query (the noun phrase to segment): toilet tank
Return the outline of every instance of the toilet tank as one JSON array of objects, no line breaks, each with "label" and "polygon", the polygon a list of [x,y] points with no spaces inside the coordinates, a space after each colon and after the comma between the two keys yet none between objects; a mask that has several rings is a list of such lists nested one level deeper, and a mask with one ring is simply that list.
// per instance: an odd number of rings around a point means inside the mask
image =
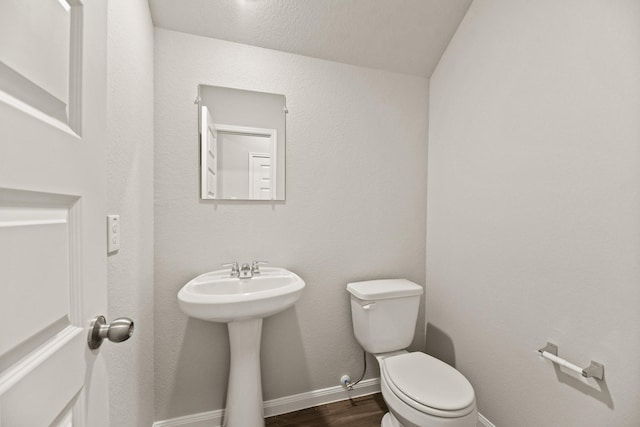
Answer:
[{"label": "toilet tank", "polygon": [[421,296],[424,292],[420,285],[405,279],[384,279],[349,283],[346,290],[350,293],[352,318],[355,337],[364,350],[372,354],[394,351],[404,349],[410,345],[413,340]]}]

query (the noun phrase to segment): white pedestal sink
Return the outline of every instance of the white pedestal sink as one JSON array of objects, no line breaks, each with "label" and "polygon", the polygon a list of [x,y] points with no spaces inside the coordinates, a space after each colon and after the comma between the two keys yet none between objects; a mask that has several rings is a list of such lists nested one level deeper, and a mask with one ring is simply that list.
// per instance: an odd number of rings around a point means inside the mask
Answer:
[{"label": "white pedestal sink", "polygon": [[262,319],[291,307],[299,298],[305,286],[304,281],[294,273],[282,268],[267,267],[261,269],[261,274],[247,279],[231,278],[229,270],[218,270],[198,276],[186,284],[178,293],[179,305],[186,314],[192,317],[208,321],[228,323],[230,346],[230,368],[225,415],[223,426],[228,427],[253,427],[264,426],[264,422],[260,364],[260,350]]}]

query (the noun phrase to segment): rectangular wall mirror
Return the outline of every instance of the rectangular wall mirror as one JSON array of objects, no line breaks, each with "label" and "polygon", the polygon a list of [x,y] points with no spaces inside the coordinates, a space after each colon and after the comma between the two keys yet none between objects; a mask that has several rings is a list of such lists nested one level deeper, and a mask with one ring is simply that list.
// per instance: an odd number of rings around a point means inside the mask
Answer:
[{"label": "rectangular wall mirror", "polygon": [[285,127],[286,101],[284,95],[205,85],[198,85],[201,159],[201,198],[221,200],[285,200]]}]

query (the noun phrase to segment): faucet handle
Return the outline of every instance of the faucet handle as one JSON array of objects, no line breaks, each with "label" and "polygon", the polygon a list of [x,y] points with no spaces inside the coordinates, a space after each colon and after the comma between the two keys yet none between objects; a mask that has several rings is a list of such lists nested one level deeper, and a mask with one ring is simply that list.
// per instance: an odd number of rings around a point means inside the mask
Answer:
[{"label": "faucet handle", "polygon": [[235,260],[234,262],[228,263],[224,263],[223,262],[222,267],[231,267],[231,277],[238,277],[239,275],[239,267],[237,262]]},{"label": "faucet handle", "polygon": [[264,264],[268,264],[268,262],[266,261],[253,261],[251,266],[252,274],[254,275],[258,275],[260,274],[259,265]]}]

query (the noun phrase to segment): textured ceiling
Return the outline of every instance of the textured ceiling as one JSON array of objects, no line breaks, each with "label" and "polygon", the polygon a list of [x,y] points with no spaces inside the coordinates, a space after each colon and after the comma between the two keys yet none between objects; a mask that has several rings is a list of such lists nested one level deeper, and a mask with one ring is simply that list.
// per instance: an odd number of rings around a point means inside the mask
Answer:
[{"label": "textured ceiling", "polygon": [[149,0],[153,21],[157,27],[334,61],[426,77],[430,76],[469,6],[472,0]]}]

